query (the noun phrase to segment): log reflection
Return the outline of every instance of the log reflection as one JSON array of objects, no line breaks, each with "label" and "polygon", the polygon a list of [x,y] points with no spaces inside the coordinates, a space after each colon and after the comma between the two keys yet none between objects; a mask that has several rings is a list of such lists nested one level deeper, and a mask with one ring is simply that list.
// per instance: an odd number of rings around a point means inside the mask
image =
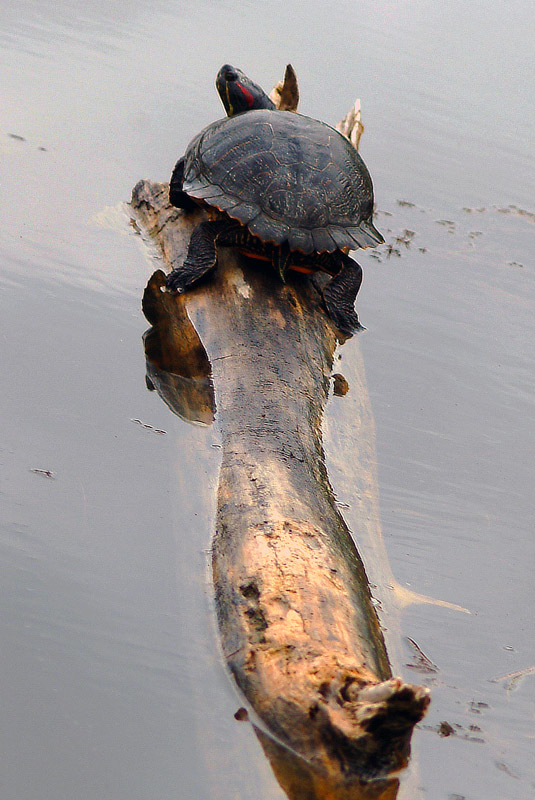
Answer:
[{"label": "log reflection", "polygon": [[276,778],[289,800],[396,800],[399,788],[399,780],[395,778],[386,778],[369,781],[363,781],[356,777],[340,781],[334,775],[314,770],[312,766],[278,743],[255,727],[255,732],[270,763]]}]

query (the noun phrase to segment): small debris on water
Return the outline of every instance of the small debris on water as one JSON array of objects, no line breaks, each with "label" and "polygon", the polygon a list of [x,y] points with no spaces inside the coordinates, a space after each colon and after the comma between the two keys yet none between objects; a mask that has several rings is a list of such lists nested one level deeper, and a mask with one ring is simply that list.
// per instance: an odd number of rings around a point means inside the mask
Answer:
[{"label": "small debris on water", "polygon": [[390,243],[388,246],[387,244],[386,250],[387,258],[389,258],[393,255],[395,255],[399,257],[401,256],[401,251],[397,248],[393,247]]},{"label": "small debris on water", "polygon": [[396,200],[396,201],[399,206],[404,207],[411,208],[415,208],[416,206],[415,204],[409,201],[403,200],[398,200],[400,199]]},{"label": "small debris on water", "polygon": [[30,471],[31,472],[35,474],[41,475],[44,477],[51,479],[55,479],[55,473],[47,469],[35,468],[31,468]]},{"label": "small debris on water", "polygon": [[525,218],[526,219],[531,222],[535,222],[535,213],[529,211],[512,204],[506,207],[495,207],[498,212],[502,214],[508,214]]},{"label": "small debris on water", "polygon": [[535,212],[529,211],[528,210],[517,206],[513,204],[504,207],[494,206],[491,208],[482,207],[476,208],[465,207],[461,210],[466,213],[481,213],[494,211],[501,214],[519,217],[530,223],[535,223]]},{"label": "small debris on water", "polygon": [[335,396],[345,396],[349,390],[349,384],[345,377],[340,373],[336,373],[332,375],[333,381],[333,391]]},{"label": "small debris on water", "polygon": [[236,720],[241,722],[244,721],[248,721],[248,714],[247,710],[243,707],[241,707],[235,712],[234,717]]},{"label": "small debris on water", "polygon": [[406,229],[401,233],[402,234],[394,239],[397,244],[403,244],[406,248],[410,247],[412,240],[416,234],[413,230]]},{"label": "small debris on water", "polygon": [[149,424],[144,423],[144,422],[137,418],[131,418],[130,421],[141,426],[142,427],[147,430],[150,430],[156,434],[161,435],[166,435],[167,432],[165,430],[156,428]]},{"label": "small debris on water", "polygon": [[25,142],[26,140],[23,136],[11,133],[8,133],[8,136],[13,139],[19,141]]},{"label": "small debris on water", "polygon": [[503,762],[495,761],[495,766],[500,770],[504,772],[511,777],[518,780],[520,778],[519,777],[508,765]]},{"label": "small debris on water", "polygon": [[488,709],[489,705],[485,702],[481,702],[471,701],[468,710],[476,714],[481,714],[482,709]]},{"label": "small debris on water", "polygon": [[441,721],[438,727],[438,732],[441,737],[447,737],[455,734],[455,731],[451,724],[446,721]]},{"label": "small debris on water", "polygon": [[521,263],[513,261],[509,262],[507,262],[507,266],[509,266],[519,268],[523,268],[523,266]]},{"label": "small debris on water", "polygon": [[[508,692],[516,689],[522,679],[530,675],[535,675],[535,665],[515,672],[513,672],[491,679],[491,683],[497,683],[504,681]],[[513,650],[514,649],[505,647],[504,649],[509,649]]]},{"label": "small debris on water", "polygon": [[473,743],[483,744],[485,741],[483,737],[479,736],[475,736],[471,733],[474,729],[481,733],[481,729],[476,726],[470,726],[469,733],[458,723],[454,723],[453,725],[446,721],[442,721],[436,726],[421,725],[422,728],[436,733],[443,738],[454,736],[459,739]]},{"label": "small debris on water", "polygon": [[410,662],[405,665],[409,668],[414,669],[427,673],[437,673],[439,670],[438,666],[431,661],[425,654],[416,642],[411,638],[407,636],[407,640],[413,648],[415,652],[412,663]]},{"label": "small debris on water", "polygon": [[455,231],[455,222],[450,220],[442,219],[438,219],[440,220],[435,220],[436,223],[444,227],[448,230],[448,233],[454,233]]}]

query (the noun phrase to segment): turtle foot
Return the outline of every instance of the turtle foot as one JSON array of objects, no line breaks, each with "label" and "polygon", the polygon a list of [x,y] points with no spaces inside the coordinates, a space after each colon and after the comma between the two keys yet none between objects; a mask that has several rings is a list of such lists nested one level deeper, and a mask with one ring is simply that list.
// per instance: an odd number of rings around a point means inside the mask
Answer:
[{"label": "turtle foot", "polygon": [[183,293],[186,287],[187,282],[183,273],[180,268],[172,271],[167,277],[165,283],[165,287],[167,291],[172,292]]},{"label": "turtle foot", "polygon": [[360,324],[357,313],[353,310],[347,310],[335,309],[332,308],[328,308],[329,314],[335,325],[344,336],[349,337],[356,333],[363,331],[366,328]]},{"label": "turtle foot", "polygon": [[189,242],[187,255],[183,264],[173,269],[166,279],[166,288],[172,291],[183,292],[195,284],[216,266],[216,241],[220,233],[228,228],[228,223],[224,220],[205,220],[197,225],[193,231]]},{"label": "turtle foot", "polygon": [[362,270],[359,264],[339,250],[336,255],[340,265],[340,272],[323,288],[323,297],[328,313],[342,334],[348,337],[363,329],[359,321],[354,305],[362,280]]}]

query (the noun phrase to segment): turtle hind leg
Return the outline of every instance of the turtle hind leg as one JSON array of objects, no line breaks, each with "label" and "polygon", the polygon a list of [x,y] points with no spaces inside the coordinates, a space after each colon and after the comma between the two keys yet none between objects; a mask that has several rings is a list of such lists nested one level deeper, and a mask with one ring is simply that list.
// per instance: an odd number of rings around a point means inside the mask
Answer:
[{"label": "turtle hind leg", "polygon": [[183,291],[193,285],[208,272],[216,266],[217,261],[216,242],[220,234],[224,232],[228,225],[224,220],[202,221],[193,231],[189,244],[186,259],[182,265],[172,270],[167,277],[166,284],[168,289],[176,291]]},{"label": "turtle hind leg", "polygon": [[187,195],[183,190],[184,170],[185,158],[181,158],[176,164],[171,177],[169,189],[169,200],[172,205],[187,212],[193,210],[198,207],[194,200]]},{"label": "turtle hind leg", "polygon": [[362,270],[359,264],[340,250],[331,256],[339,262],[340,268],[336,275],[323,289],[323,297],[326,308],[331,318],[342,333],[346,335],[350,335],[364,329],[360,323],[354,307],[355,300],[362,282]]}]

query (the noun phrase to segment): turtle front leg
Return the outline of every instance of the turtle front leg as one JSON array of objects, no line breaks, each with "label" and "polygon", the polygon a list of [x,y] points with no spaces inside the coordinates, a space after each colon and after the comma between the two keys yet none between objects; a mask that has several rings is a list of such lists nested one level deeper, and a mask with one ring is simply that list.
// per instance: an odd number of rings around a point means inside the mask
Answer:
[{"label": "turtle front leg", "polygon": [[360,323],[354,307],[355,301],[362,282],[362,270],[359,264],[341,251],[337,251],[331,256],[339,262],[340,269],[336,276],[323,288],[323,297],[328,313],[342,333],[349,335],[364,329]]},{"label": "turtle front leg", "polygon": [[193,231],[189,244],[186,259],[182,265],[172,270],[167,277],[166,284],[167,289],[181,292],[192,286],[208,272],[215,267],[217,262],[216,243],[219,236],[227,230],[229,224],[224,220],[202,221]]}]

